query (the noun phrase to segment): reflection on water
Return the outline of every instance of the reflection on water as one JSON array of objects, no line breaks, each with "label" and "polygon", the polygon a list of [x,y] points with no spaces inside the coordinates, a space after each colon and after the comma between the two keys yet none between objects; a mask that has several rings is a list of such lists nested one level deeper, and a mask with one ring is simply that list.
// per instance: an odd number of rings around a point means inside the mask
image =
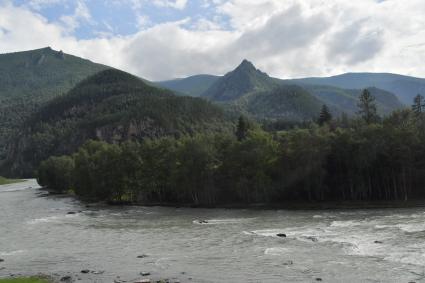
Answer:
[{"label": "reflection on water", "polygon": [[[425,254],[425,211],[419,208],[405,209],[334,211],[274,211],[129,207],[88,207],[71,198],[57,197],[47,197],[39,191],[34,181],[0,187],[0,255],[5,261],[0,264],[0,276],[7,276],[12,273],[32,274],[41,273],[65,275],[69,272],[80,277],[82,282],[111,282],[119,276],[124,280],[140,279],[140,272],[149,272],[153,278],[173,278],[182,282],[312,282],[319,278],[326,282],[422,282],[424,278]],[[80,274],[81,269],[88,269],[102,274]],[[279,233],[287,234],[286,238],[277,237]]]}]

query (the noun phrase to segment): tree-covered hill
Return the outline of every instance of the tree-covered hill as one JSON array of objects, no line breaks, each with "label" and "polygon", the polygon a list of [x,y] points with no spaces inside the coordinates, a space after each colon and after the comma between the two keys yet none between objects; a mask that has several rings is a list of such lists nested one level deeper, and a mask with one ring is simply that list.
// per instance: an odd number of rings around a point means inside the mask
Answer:
[{"label": "tree-covered hill", "polygon": [[221,109],[207,101],[198,98],[174,96],[170,91],[156,88],[147,84],[138,78],[118,70],[110,69],[98,73],[82,81],[67,94],[56,98],[48,103],[28,119],[15,141],[9,144],[7,161],[3,165],[3,169],[9,169],[14,175],[31,175],[36,165],[41,161],[52,155],[58,155],[72,152],[88,139],[95,139],[112,143],[116,143],[131,139],[138,140],[168,136],[178,137],[184,135],[190,135],[200,132],[211,132],[224,131],[229,125]]},{"label": "tree-covered hill", "polygon": [[15,129],[39,107],[54,97],[59,96],[67,92],[79,82],[89,76],[106,69],[110,67],[102,65],[74,56],[66,54],[60,51],[55,51],[48,47],[41,49],[5,54],[0,54],[0,161],[4,155],[4,149],[7,138],[11,136],[14,129]]},{"label": "tree-covered hill", "polygon": [[209,75],[196,75],[185,78],[166,81],[155,82],[156,85],[175,91],[177,93],[191,96],[195,97],[199,97],[203,93],[214,83],[220,78],[219,76]]},{"label": "tree-covered hill", "polygon": [[405,104],[410,105],[414,97],[419,93],[425,93],[425,79],[388,73],[347,73],[342,75],[320,78],[307,78],[292,80],[288,82],[298,84],[323,85],[327,85],[347,89],[360,89],[370,87],[376,87],[393,93]]},{"label": "tree-covered hill", "polygon": [[[331,86],[313,85],[302,85],[302,87],[332,108],[334,112],[341,113],[345,113],[350,116],[352,116],[356,114],[358,110],[357,106],[358,100],[361,90],[359,89],[343,89]],[[379,115],[389,115],[393,110],[401,109],[405,107],[394,94],[374,87],[367,88],[376,99],[376,101]]]},{"label": "tree-covered hill", "polygon": [[[294,120],[315,118],[318,114],[319,104],[327,104],[335,115],[345,113],[351,117],[357,113],[357,101],[362,89],[352,88],[344,88],[320,84],[311,84],[311,79],[301,80],[282,80],[270,77],[265,73],[255,67],[251,62],[244,60],[236,69],[221,77],[206,75],[193,76],[188,78],[156,83],[161,86],[187,95],[204,97],[219,104],[229,112],[240,112],[255,118],[268,119],[289,119]],[[379,114],[386,115],[397,109],[401,109],[405,107],[393,93],[366,84],[365,88],[369,88],[376,99]],[[301,86],[304,90],[294,87],[294,85]],[[288,92],[294,94],[288,96]],[[293,104],[298,106],[293,108]],[[201,90],[205,91],[200,94]]]}]

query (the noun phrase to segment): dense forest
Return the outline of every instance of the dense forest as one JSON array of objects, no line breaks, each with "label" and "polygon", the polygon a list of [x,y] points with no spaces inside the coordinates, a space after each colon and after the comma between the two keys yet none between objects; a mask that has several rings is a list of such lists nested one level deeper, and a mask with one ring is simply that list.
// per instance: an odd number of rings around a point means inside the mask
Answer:
[{"label": "dense forest", "polygon": [[27,177],[32,176],[39,163],[52,155],[60,155],[72,153],[87,140],[96,139],[111,143],[120,143],[126,140],[142,140],[148,138],[154,139],[166,136],[171,136],[175,137],[200,133],[230,131],[233,126],[220,108],[205,100],[199,98],[176,96],[170,91],[153,87],[142,80],[125,72],[113,69],[109,69],[98,73],[80,82],[66,94],[52,100],[39,109],[26,120],[15,137],[8,145],[7,158],[0,166],[0,171],[7,176]]},{"label": "dense forest", "polygon": [[243,117],[239,118],[235,133],[201,134],[176,138],[146,139],[140,143],[128,141],[120,144],[110,144],[98,141],[88,141],[72,155],[49,158],[42,163],[38,170],[38,180],[42,185],[61,192],[71,191],[84,199],[135,203],[174,203],[210,206],[237,203],[251,204],[260,203],[277,203],[291,200],[308,201],[332,201],[403,200],[425,198],[425,119],[423,97],[418,95],[412,108],[395,112],[384,118],[378,116],[374,98],[368,90],[363,90],[358,103],[359,109],[357,119],[333,118],[328,108],[324,105],[317,121],[282,131],[265,131],[257,124]]}]

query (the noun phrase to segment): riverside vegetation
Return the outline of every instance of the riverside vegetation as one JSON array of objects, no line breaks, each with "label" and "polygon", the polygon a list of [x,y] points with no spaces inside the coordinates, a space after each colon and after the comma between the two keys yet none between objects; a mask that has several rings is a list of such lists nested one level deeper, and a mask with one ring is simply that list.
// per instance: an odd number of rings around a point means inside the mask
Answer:
[{"label": "riverside vegetation", "polygon": [[364,201],[383,200],[390,201],[420,199],[425,197],[425,119],[423,98],[418,95],[411,110],[399,110],[384,118],[379,117],[374,98],[367,89],[360,94],[358,117],[350,120],[346,117],[333,119],[328,107],[323,106],[318,121],[282,131],[265,131],[257,124],[243,117],[239,118],[235,133],[210,133],[172,138],[146,139],[141,142],[128,141],[114,144],[90,140],[71,155],[52,157],[42,162],[38,170],[38,180],[40,184],[60,192],[71,191],[85,199],[115,202],[144,203],[170,203],[209,206],[238,203],[249,204],[265,203],[270,204],[288,201]]}]

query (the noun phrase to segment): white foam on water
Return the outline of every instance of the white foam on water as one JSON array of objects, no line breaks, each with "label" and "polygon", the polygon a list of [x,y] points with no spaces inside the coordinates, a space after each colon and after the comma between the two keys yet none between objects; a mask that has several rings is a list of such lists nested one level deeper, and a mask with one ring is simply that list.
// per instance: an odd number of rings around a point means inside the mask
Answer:
[{"label": "white foam on water", "polygon": [[265,255],[269,255],[276,256],[286,255],[288,254],[288,250],[287,248],[277,247],[272,247],[270,248],[266,248],[264,252]]},{"label": "white foam on water", "polygon": [[80,215],[77,213],[75,214],[71,214],[56,216],[51,216],[38,218],[27,221],[27,224],[32,225],[43,223],[59,223],[66,219],[78,217]]},{"label": "white foam on water", "polygon": [[361,225],[362,223],[358,221],[346,220],[348,221],[332,221],[331,225],[329,226],[334,227],[352,227]]},{"label": "white foam on water", "polygon": [[25,253],[25,250],[14,250],[16,251],[4,252],[0,252],[0,256],[11,256],[19,254]]},{"label": "white foam on water", "polygon": [[4,185],[0,185],[0,193],[3,192],[14,192],[32,189],[38,189],[41,187],[40,186],[35,179],[31,179],[16,183]]},{"label": "white foam on water", "polygon": [[251,234],[260,235],[258,236],[273,237],[278,237],[277,234],[284,233],[286,234],[287,229],[266,229],[262,230],[257,230],[251,231]]},{"label": "white foam on water", "polygon": [[211,219],[199,220],[195,220],[194,219],[193,224],[204,225],[213,225],[232,224],[237,224],[247,222],[252,220],[256,218],[229,218],[227,219]]}]

